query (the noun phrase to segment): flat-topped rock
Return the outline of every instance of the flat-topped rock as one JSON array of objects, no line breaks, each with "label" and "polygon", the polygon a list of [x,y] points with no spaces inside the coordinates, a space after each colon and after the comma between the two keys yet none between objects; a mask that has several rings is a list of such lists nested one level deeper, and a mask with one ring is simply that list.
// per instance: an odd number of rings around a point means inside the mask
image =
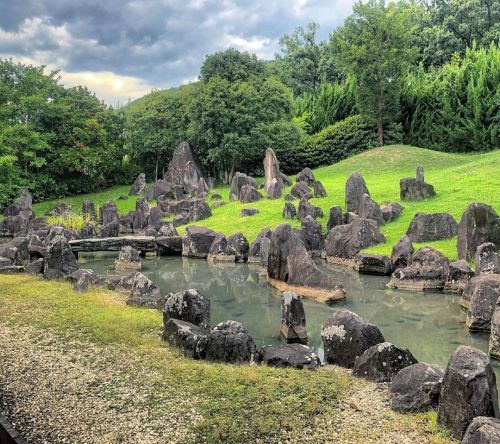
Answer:
[{"label": "flat-topped rock", "polygon": [[241,217],[250,217],[255,215],[260,212],[259,211],[257,208],[244,208],[240,210]]},{"label": "flat-topped rock", "polygon": [[458,231],[458,225],[452,216],[447,213],[435,213],[431,214],[421,213],[416,213],[414,216],[406,233],[413,242],[426,242],[447,239],[456,236]]},{"label": "flat-topped rock", "polygon": [[385,255],[365,253],[360,253],[355,256],[355,267],[359,273],[367,274],[384,275],[388,275],[392,272],[391,263],[389,257]]},{"label": "flat-topped rock", "polygon": [[245,185],[241,188],[239,196],[239,201],[242,203],[249,203],[259,201],[262,197],[262,196],[256,189],[256,188],[250,185]]},{"label": "flat-topped rock", "polygon": [[445,283],[444,290],[449,292],[453,292],[461,294],[472,277],[474,277],[474,272],[466,261],[462,259],[462,260],[455,261],[450,263],[449,268],[448,275]]},{"label": "flat-topped rock", "polygon": [[74,253],[85,252],[108,251],[120,251],[125,246],[130,246],[141,252],[153,252],[156,248],[155,238],[152,236],[124,236],[120,237],[103,238],[83,239],[69,240],[69,245]]},{"label": "flat-topped rock", "polygon": [[207,342],[207,332],[203,329],[191,323],[172,318],[165,324],[162,339],[171,345],[179,348],[185,356],[194,359],[202,359],[205,357]]},{"label": "flat-topped rock", "polygon": [[271,345],[265,346],[260,350],[258,360],[261,363],[272,367],[285,368],[308,369],[313,370],[320,366],[320,361],[317,355],[308,346],[301,344],[288,344],[286,345]]},{"label": "flat-topped rock", "polygon": [[298,207],[298,218],[301,220],[305,219],[307,216],[311,216],[314,219],[323,217],[323,213],[322,209],[313,205],[305,198],[301,198]]}]

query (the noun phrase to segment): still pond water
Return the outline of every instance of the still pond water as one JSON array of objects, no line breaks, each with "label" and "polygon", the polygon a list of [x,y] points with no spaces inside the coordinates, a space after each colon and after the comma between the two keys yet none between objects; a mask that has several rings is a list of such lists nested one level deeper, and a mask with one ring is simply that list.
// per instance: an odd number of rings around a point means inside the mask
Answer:
[{"label": "still pond water", "polygon": [[[318,266],[329,270],[346,289],[348,298],[332,307],[306,298],[304,304],[310,345],[323,359],[323,351],[320,333],[321,324],[337,309],[341,307],[354,311],[379,327],[387,341],[409,348],[420,362],[437,363],[445,367],[451,353],[461,344],[470,345],[487,352],[489,338],[485,335],[472,335],[464,328],[465,312],[460,308],[457,296],[440,293],[416,293],[385,288],[388,277],[361,275],[348,269],[333,267],[318,259]],[[259,279],[258,267],[246,264],[211,264],[204,260],[175,257],[153,257],[143,259],[143,273],[159,286],[163,292],[175,292],[193,287],[210,299],[212,325],[230,319],[241,322],[250,332],[258,348],[268,344],[279,344],[280,308],[280,293]],[[107,253],[80,255],[81,266],[92,269],[101,274],[114,273],[113,264],[117,254]],[[498,381],[500,374],[500,364],[493,362]]]}]

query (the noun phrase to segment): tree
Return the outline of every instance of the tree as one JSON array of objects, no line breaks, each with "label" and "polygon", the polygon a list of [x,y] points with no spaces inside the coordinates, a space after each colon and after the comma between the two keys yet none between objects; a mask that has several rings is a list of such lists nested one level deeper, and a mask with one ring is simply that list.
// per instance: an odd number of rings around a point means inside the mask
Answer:
[{"label": "tree", "polygon": [[398,119],[400,108],[399,101],[403,76],[415,54],[408,44],[411,26],[404,3],[391,3],[386,6],[384,0],[370,0],[366,3],[358,2],[353,6],[353,15],[347,18],[342,28],[332,36],[333,44],[340,64],[347,73],[356,77],[355,92],[357,107],[361,113],[372,119],[377,124],[379,144],[383,144],[384,138],[384,126]]}]

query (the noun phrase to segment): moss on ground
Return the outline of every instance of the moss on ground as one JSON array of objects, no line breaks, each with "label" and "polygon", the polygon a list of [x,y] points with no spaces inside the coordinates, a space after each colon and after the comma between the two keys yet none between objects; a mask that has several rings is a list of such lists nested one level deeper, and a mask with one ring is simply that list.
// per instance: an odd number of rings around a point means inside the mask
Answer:
[{"label": "moss on ground", "polygon": [[[31,328],[39,332],[32,337],[34,344],[53,333],[59,338],[58,346],[74,347],[79,342],[86,342],[96,349],[115,351],[124,358],[120,363],[120,381],[134,381],[134,389],[140,391],[149,417],[165,414],[164,429],[149,431],[165,437],[169,436],[169,424],[176,420],[166,408],[172,409],[172,401],[180,397],[193,407],[201,419],[191,425],[196,442],[225,442],[230,443],[261,442],[329,442],[330,431],[341,429],[342,424],[336,423],[345,396],[356,396],[356,388],[365,384],[346,373],[329,366],[313,372],[279,369],[257,366],[237,366],[194,361],[182,357],[179,352],[160,340],[162,321],[160,312],[126,306],[121,295],[107,290],[95,289],[83,294],[76,294],[69,283],[44,280],[40,278],[26,275],[0,275],[0,324],[10,328]],[[399,415],[387,410],[387,433],[405,436],[409,433],[416,439],[412,442],[451,442],[435,428],[435,418],[432,413],[424,415]],[[360,433],[361,442],[378,442],[386,430],[366,430],[367,435],[363,434],[365,420],[358,430],[345,430],[344,434]],[[126,412],[128,408],[125,403],[113,406],[118,419],[121,411]],[[94,400],[82,388],[82,402],[90,403]],[[101,369],[104,352],[95,357]],[[58,415],[58,411],[44,411],[44,416]],[[107,391],[98,390],[98,397],[109,396]],[[108,363],[110,371],[114,365],[114,361]],[[348,442],[341,439],[331,442]],[[62,409],[64,395],[60,401]]]}]

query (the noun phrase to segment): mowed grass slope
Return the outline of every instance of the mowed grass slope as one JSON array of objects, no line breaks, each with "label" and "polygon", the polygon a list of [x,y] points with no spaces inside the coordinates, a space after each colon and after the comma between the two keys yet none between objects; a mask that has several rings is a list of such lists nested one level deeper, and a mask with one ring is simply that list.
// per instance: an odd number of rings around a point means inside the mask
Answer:
[{"label": "mowed grass slope", "polygon": [[[383,226],[381,230],[387,239],[386,243],[371,248],[366,251],[390,254],[392,247],[406,231],[415,213],[449,212],[458,222],[468,203],[475,201],[487,203],[500,213],[500,150],[483,154],[450,154],[404,145],[395,145],[377,148],[355,156],[333,165],[314,170],[315,177],[322,182],[328,194],[326,198],[311,198],[311,203],[322,208],[325,217],[317,220],[323,225],[325,231],[330,206],[339,205],[345,210],[345,183],[351,172],[358,171],[363,175],[373,199],[380,204],[390,201],[399,202],[405,207],[402,216],[397,220]],[[298,220],[290,221],[282,217],[282,210],[285,202],[283,198],[272,200],[263,199],[257,202],[246,204],[229,201],[229,186],[222,186],[212,191],[222,195],[227,204],[214,210],[211,218],[193,224],[208,227],[228,235],[241,231],[251,242],[262,228],[267,227],[273,228],[282,223],[289,223],[295,227],[301,226]],[[77,196],[39,203],[34,206],[36,213],[40,216],[60,202],[66,202],[78,211],[83,200],[88,198],[100,206],[111,199],[116,201],[120,214],[124,214],[134,209],[136,197],[131,195],[127,200],[117,200],[120,195],[129,193],[130,185],[113,187],[101,193]],[[400,202],[399,197],[399,180],[404,177],[414,177],[416,168],[420,163],[424,166],[426,182],[433,185],[437,193],[435,198],[417,202]],[[452,259],[456,258],[456,238],[441,241],[425,243],[442,252]],[[246,207],[259,209],[259,213],[252,217],[241,218],[240,211]],[[184,232],[185,227],[179,227],[180,234]],[[291,190],[287,187],[283,195]],[[298,205],[297,198],[293,204]],[[208,198],[208,204],[213,202]]]},{"label": "mowed grass slope", "polygon": [[[326,198],[311,198],[311,203],[322,208],[325,217],[317,220],[325,227],[328,219],[329,208],[334,205],[340,205],[345,211],[345,182],[352,172],[357,171],[362,174],[372,197],[379,204],[390,201],[399,202],[404,206],[402,217],[380,228],[388,241],[384,244],[373,247],[366,251],[390,254],[392,247],[406,231],[415,213],[420,212],[428,213],[449,212],[458,222],[468,203],[475,201],[487,203],[500,213],[500,150],[484,154],[450,154],[410,146],[394,145],[374,149],[350,158],[333,165],[314,170],[315,178],[322,182],[328,194]],[[281,223],[290,223],[296,227],[300,226],[299,221],[290,221],[282,217],[284,198],[275,200],[262,199],[261,201],[249,204],[234,202],[213,210],[212,218],[195,223],[223,232],[227,235],[240,231],[251,241],[263,227],[274,227]],[[420,164],[424,165],[425,181],[433,185],[438,195],[434,198],[418,202],[400,202],[399,195],[399,180],[404,177],[415,177],[416,167]],[[456,258],[456,238],[447,240],[426,243],[452,258]],[[260,212],[253,217],[243,218],[239,214],[243,207],[257,208]],[[228,201],[229,187],[222,187],[216,190]],[[293,204],[298,205],[297,198]]]}]

